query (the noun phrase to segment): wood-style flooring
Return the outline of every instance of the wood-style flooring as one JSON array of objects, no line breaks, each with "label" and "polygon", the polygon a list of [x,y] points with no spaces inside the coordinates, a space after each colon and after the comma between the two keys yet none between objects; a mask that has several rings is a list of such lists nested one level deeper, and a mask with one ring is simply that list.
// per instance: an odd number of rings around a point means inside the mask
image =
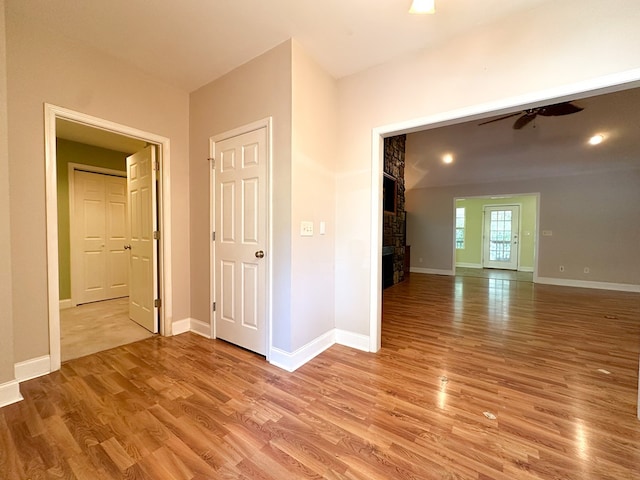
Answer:
[{"label": "wood-style flooring", "polygon": [[151,337],[153,334],[129,318],[129,297],[115,299],[89,303],[60,311],[61,349],[61,361],[66,361]]},{"label": "wood-style flooring", "polygon": [[640,422],[636,417],[638,362],[640,351],[640,294],[537,285],[496,279],[411,274],[409,280],[384,291],[383,348],[375,355],[335,345],[292,374],[271,366],[262,357],[220,341],[212,341],[189,333],[170,338],[156,337],[64,363],[61,371],[21,384],[25,401],[0,409],[0,479],[274,479],[420,479],[531,480],[640,479]]}]

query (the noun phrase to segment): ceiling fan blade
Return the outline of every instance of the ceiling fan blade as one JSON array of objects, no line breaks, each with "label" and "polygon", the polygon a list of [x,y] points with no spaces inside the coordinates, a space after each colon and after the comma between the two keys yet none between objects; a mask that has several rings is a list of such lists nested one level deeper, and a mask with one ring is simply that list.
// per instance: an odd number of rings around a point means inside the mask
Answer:
[{"label": "ceiling fan blade", "polygon": [[512,114],[511,114],[500,117],[484,122],[478,124],[478,126],[479,126],[495,122],[510,118],[521,114],[523,112],[517,112]]},{"label": "ceiling fan blade", "polygon": [[575,105],[569,102],[564,102],[562,103],[556,104],[543,107],[540,108],[538,114],[545,116],[560,116],[567,115],[579,112],[584,109]]},{"label": "ceiling fan blade", "polygon": [[513,126],[513,129],[517,130],[521,129],[532,121],[534,120],[538,113],[536,112],[528,112],[530,113],[526,113],[521,117],[516,120]]}]

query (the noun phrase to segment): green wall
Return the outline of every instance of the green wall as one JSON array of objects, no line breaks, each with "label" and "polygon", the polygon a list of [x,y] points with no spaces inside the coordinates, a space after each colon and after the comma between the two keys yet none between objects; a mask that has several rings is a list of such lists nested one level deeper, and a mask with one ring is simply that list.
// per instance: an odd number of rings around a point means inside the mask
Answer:
[{"label": "green wall", "polygon": [[520,258],[519,269],[533,271],[534,265],[536,230],[537,196],[532,195],[514,196],[507,198],[493,199],[486,197],[456,199],[456,207],[465,207],[465,249],[456,250],[456,264],[461,266],[468,265],[482,266],[482,236],[483,210],[484,206],[501,205],[520,205]]},{"label": "green wall", "polygon": [[57,185],[58,207],[58,242],[59,276],[59,291],[61,300],[71,298],[70,249],[69,193],[68,163],[76,163],[115,170],[126,171],[126,158],[128,154],[57,138]]}]

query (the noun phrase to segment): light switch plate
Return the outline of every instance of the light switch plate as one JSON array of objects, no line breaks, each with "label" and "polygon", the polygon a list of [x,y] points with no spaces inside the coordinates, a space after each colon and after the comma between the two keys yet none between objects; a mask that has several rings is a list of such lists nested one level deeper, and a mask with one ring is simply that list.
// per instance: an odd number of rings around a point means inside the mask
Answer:
[{"label": "light switch plate", "polygon": [[309,221],[302,221],[301,224],[300,231],[300,235],[303,236],[313,236],[313,228],[314,230],[313,222]]}]

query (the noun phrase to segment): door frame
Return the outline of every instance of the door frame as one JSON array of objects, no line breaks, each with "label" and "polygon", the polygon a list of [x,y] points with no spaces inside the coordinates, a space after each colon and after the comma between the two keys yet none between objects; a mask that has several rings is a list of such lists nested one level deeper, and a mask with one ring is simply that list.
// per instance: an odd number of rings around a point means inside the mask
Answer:
[{"label": "door frame", "polygon": [[44,108],[45,140],[45,158],[46,180],[45,187],[46,221],[49,338],[50,350],[50,371],[59,371],[61,364],[59,293],[59,266],[58,257],[57,172],[56,119],[63,119],[99,129],[138,139],[157,146],[160,169],[159,174],[161,180],[158,184],[159,206],[158,218],[162,232],[160,242],[158,263],[159,273],[159,281],[158,290],[163,302],[159,321],[160,334],[164,336],[171,335],[172,303],[171,263],[172,256],[171,245],[170,143],[168,138],[72,110],[45,103]]},{"label": "door frame", "polygon": [[[501,98],[485,103],[472,105],[458,109],[441,112],[381,126],[373,126],[371,131],[370,240],[369,265],[370,269],[369,282],[369,351],[376,352],[381,349],[382,306],[381,277],[382,241],[382,175],[384,163],[384,138],[396,135],[416,132],[485,118],[489,116],[513,113],[528,108],[590,96],[610,93],[640,86],[640,67],[622,72],[596,77],[590,79],[526,93],[513,97]],[[640,405],[637,412],[640,419]],[[534,283],[537,278],[534,274]],[[536,261],[538,257],[536,249]]]},{"label": "door frame", "polygon": [[[520,257],[521,229],[522,220],[521,222],[522,203],[515,203],[503,204],[498,204],[494,205],[490,204],[483,205],[482,212],[482,245],[481,262],[482,268],[492,268],[490,267],[485,267],[485,244],[487,232],[486,231],[486,208],[507,207],[518,207],[518,223],[517,228],[518,248],[515,272],[519,271],[520,265]],[[454,265],[454,272],[455,270],[455,263]]]},{"label": "door frame", "polygon": [[71,294],[70,302],[72,307],[77,307],[77,296],[78,274],[79,263],[76,253],[78,248],[75,229],[78,227],[75,215],[75,171],[81,171],[95,174],[116,176],[127,179],[126,171],[119,171],[117,170],[70,162],[68,165],[69,205],[69,223],[70,245],[70,272]]},{"label": "door frame", "polygon": [[272,343],[272,277],[274,253],[272,249],[273,244],[272,231],[273,208],[272,185],[273,176],[272,171],[272,117],[268,117],[213,136],[209,138],[210,154],[210,180],[209,184],[210,236],[210,330],[211,338],[216,339],[215,313],[212,306],[216,300],[215,293],[216,282],[215,271],[215,242],[212,235],[215,230],[215,205],[216,193],[215,189],[216,173],[212,161],[216,155],[215,145],[224,140],[266,127],[266,156],[267,166],[266,170],[267,206],[267,215],[266,224],[267,232],[265,249],[267,253],[266,257],[265,314],[265,332],[266,358],[269,362]]}]

